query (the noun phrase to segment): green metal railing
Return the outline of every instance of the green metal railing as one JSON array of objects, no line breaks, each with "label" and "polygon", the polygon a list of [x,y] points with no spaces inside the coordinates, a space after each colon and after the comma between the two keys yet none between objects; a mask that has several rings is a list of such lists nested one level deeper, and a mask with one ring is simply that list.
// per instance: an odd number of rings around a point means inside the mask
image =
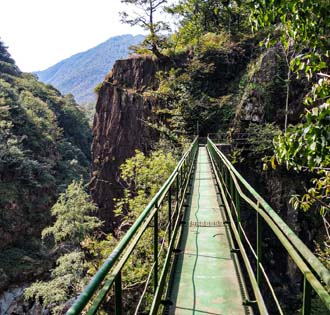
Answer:
[{"label": "green metal railing", "polygon": [[[111,292],[114,302],[113,310],[116,315],[120,315],[125,313],[123,306],[123,275],[122,270],[143,236],[152,228],[153,242],[153,260],[149,275],[144,281],[145,288],[142,294],[146,292],[148,286],[151,287],[153,300],[148,307],[149,314],[156,314],[160,304],[173,254],[173,250],[182,217],[182,211],[184,204],[184,199],[188,188],[191,175],[196,157],[198,146],[198,139],[197,136],[186,153],[185,153],[168,179],[127,232],[104,263],[66,314],[68,315],[79,314],[83,311],[89,315],[96,314]],[[160,226],[160,216],[164,214],[164,208],[166,213],[166,218],[161,218],[166,224],[162,227]],[[138,309],[141,304],[142,296],[137,306]]]},{"label": "green metal railing", "polygon": [[[258,310],[261,315],[272,313],[273,314],[284,314],[283,310],[274,288],[268,275],[267,265],[266,260],[263,256],[263,245],[265,233],[262,231],[267,228],[272,234],[278,240],[292,260],[301,272],[303,279],[302,302],[301,309],[303,315],[310,315],[312,310],[311,305],[312,293],[313,289],[323,303],[325,308],[330,311],[330,295],[324,286],[330,287],[330,272],[313,254],[271,207],[246,181],[213,142],[208,137],[207,147],[218,185],[226,210],[226,216],[240,253],[252,288]],[[243,226],[241,217],[243,205],[253,211],[256,219],[255,230],[255,243],[253,246]],[[272,296],[272,312],[270,312],[264,297]]]}]

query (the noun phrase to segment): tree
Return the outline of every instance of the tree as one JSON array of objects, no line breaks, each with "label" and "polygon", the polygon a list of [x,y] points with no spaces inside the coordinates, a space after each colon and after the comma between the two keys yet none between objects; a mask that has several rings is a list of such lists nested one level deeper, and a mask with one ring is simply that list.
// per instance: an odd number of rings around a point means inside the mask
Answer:
[{"label": "tree", "polygon": [[158,58],[162,58],[163,56],[160,52],[160,48],[163,46],[164,40],[160,33],[163,31],[169,30],[168,24],[162,21],[155,21],[155,13],[164,7],[168,0],[121,0],[122,3],[134,5],[134,8],[138,11],[134,11],[133,16],[131,16],[125,12],[121,12],[121,21],[128,24],[132,26],[138,25],[149,32],[149,34],[145,40],[144,43],[151,46],[151,50]]},{"label": "tree", "polygon": [[1,40],[0,38],[0,61],[2,61],[8,63],[15,64],[15,62],[11,57],[11,56],[8,51],[7,48]]},{"label": "tree", "polygon": [[85,192],[82,180],[80,182],[74,181],[70,184],[65,192],[61,194],[50,212],[57,218],[52,226],[45,228],[42,232],[42,239],[52,236],[55,241],[55,249],[65,249],[65,253],[58,258],[56,262],[56,267],[52,270],[49,281],[37,281],[24,291],[25,298],[37,301],[42,301],[44,308],[51,309],[54,314],[63,314],[63,310],[67,301],[81,291],[85,283],[86,274],[88,266],[85,260],[85,255],[81,248],[81,242],[93,233],[96,228],[100,227],[103,223],[96,217],[90,215],[96,211],[96,207],[90,200],[89,195]]},{"label": "tree", "polygon": [[184,44],[190,43],[197,39],[198,40],[204,33],[218,33],[221,31],[225,32],[230,35],[235,35],[243,32],[248,29],[247,16],[247,11],[244,5],[240,1],[230,0],[225,0],[221,1],[217,0],[182,0],[177,4],[167,9],[170,13],[178,15],[180,27],[177,36],[181,37]]},{"label": "tree", "polygon": [[[330,240],[330,225],[326,218],[330,211],[329,185],[330,181],[330,128],[329,124],[330,116],[330,86],[329,63],[330,5],[329,1],[317,0],[299,1],[301,0],[281,1],[269,0],[271,1],[258,1],[252,4],[252,20],[256,28],[265,28],[269,30],[269,43],[274,44],[280,39],[281,43],[286,50],[293,49],[297,52],[290,61],[291,70],[300,78],[303,73],[313,84],[311,90],[305,95],[305,112],[300,123],[294,126],[288,126],[287,131],[275,138],[275,155],[272,160],[274,166],[275,159],[278,164],[283,164],[298,171],[308,171],[314,177],[309,188],[305,188],[306,193],[302,196],[293,196],[291,202],[297,208],[299,207],[306,211],[313,206],[319,209],[323,218],[329,240]],[[272,34],[277,34],[276,38]]]},{"label": "tree", "polygon": [[137,218],[147,205],[151,198],[151,197],[155,195],[162,185],[170,175],[174,168],[176,163],[175,159],[171,153],[165,153],[161,150],[154,151],[149,157],[144,155],[141,151],[136,150],[134,156],[128,159],[120,166],[121,174],[121,178],[125,186],[124,197],[118,200],[117,201],[117,207],[115,211],[119,215],[124,215],[123,225],[132,225]]},{"label": "tree", "polygon": [[7,48],[1,40],[0,38],[0,75],[1,77],[1,73],[6,73],[12,75],[18,75],[20,74],[20,70],[18,68],[15,64],[15,62],[11,57],[11,56],[7,50]]},{"label": "tree", "polygon": [[80,182],[74,181],[70,184],[65,192],[61,194],[51,210],[52,215],[57,217],[53,226],[45,228],[42,233],[42,238],[45,239],[49,236],[53,237],[56,245],[65,244],[76,247],[97,228],[101,226],[102,222],[96,217],[90,215],[98,209],[90,200],[89,196],[84,189],[82,179]]},{"label": "tree", "polygon": [[63,310],[67,301],[72,297],[82,290],[85,284],[84,277],[87,266],[85,261],[83,252],[78,251],[74,251],[61,256],[56,262],[56,267],[51,272],[51,281],[38,281],[34,283],[29,287],[25,289],[24,294],[26,299],[33,299],[40,302],[41,301],[45,308],[52,308],[52,314],[57,314],[55,315],[63,314]]}]

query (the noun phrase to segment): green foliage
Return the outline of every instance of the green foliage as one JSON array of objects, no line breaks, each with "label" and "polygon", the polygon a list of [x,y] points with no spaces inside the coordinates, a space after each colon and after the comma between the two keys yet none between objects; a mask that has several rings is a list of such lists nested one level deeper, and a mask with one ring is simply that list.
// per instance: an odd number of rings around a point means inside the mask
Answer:
[{"label": "green foliage", "polygon": [[121,177],[125,184],[124,197],[118,200],[115,212],[119,215],[124,215],[124,225],[131,225],[143,210],[146,206],[152,196],[154,196],[174,169],[176,162],[171,153],[164,153],[160,150],[152,152],[150,157],[146,156],[141,152],[137,150],[132,158],[126,160],[124,164],[120,166],[121,173]]},{"label": "green foliage", "polygon": [[51,273],[51,281],[38,281],[33,284],[24,291],[25,297],[27,299],[33,299],[39,301],[41,301],[45,308],[52,308],[52,313],[57,314],[61,314],[66,302],[71,298],[76,296],[77,293],[80,292],[85,284],[84,279],[86,268],[86,264],[83,253],[78,251],[73,251],[62,256],[56,261],[56,266]]},{"label": "green foliage", "polygon": [[161,32],[170,30],[168,24],[163,21],[156,21],[156,12],[164,8],[164,6],[167,2],[167,0],[121,0],[122,3],[129,4],[133,5],[135,9],[134,13],[130,16],[127,12],[121,12],[121,21],[130,25],[133,26],[137,25],[141,27],[145,30],[149,32],[142,45],[143,47],[147,47],[158,57],[162,57],[160,50],[166,45],[166,41],[165,37],[161,35]]},{"label": "green foliage", "polygon": [[330,149],[330,136],[329,138],[330,128],[329,122],[330,114],[330,103],[323,103],[325,104],[307,111],[305,116],[306,120],[298,125],[289,127],[288,132],[278,136],[275,140],[276,155],[277,159],[280,164],[286,163],[288,168],[292,167],[297,170],[305,168],[313,169],[321,167],[321,168],[329,166],[330,160],[329,147]]},{"label": "green foliage", "polygon": [[7,48],[1,40],[0,38],[0,73],[2,73],[12,75],[17,75],[21,73],[15,64],[15,62],[11,57],[8,51],[7,52]]},{"label": "green foliage", "polygon": [[305,187],[306,193],[302,196],[296,195],[292,196],[290,202],[295,209],[300,208],[306,211],[310,209],[314,205],[319,209],[324,221],[326,230],[330,227],[327,222],[326,219],[327,214],[330,213],[329,201],[330,189],[330,171],[324,170],[319,170],[317,173],[317,178],[312,179],[311,183],[314,185],[308,189]]},{"label": "green foliage", "polygon": [[[55,88],[37,81],[34,75],[20,72],[1,43],[0,48],[0,173],[0,245],[6,249],[9,258],[14,256],[16,263],[14,267],[1,258],[0,266],[8,277],[8,284],[18,280],[17,274],[22,273],[27,277],[35,267],[34,277],[44,272],[48,266],[49,258],[44,262],[45,257],[41,254],[40,243],[30,252],[27,248],[32,241],[51,220],[50,209],[59,193],[74,179],[78,180],[83,176],[86,180],[89,175],[89,166],[91,135],[90,128],[83,112],[79,110],[72,96],[63,97]],[[90,229],[84,226],[85,230],[70,234],[78,238],[78,234]],[[77,218],[72,218],[72,226]],[[69,223],[65,228],[70,228]]]},{"label": "green foliage", "polygon": [[[270,30],[267,45],[274,45],[279,38],[287,59],[288,69],[288,82],[290,78],[290,71],[294,71],[299,79],[304,74],[309,81],[314,81],[311,89],[305,97],[305,103],[307,107],[300,123],[294,126],[285,127],[285,132],[274,138],[275,154],[271,159],[272,165],[275,169],[277,163],[286,165],[288,169],[292,168],[297,171],[306,171],[309,177],[313,176],[309,187],[304,187],[305,192],[302,196],[294,195],[290,201],[294,208],[300,208],[306,211],[312,208],[319,210],[323,220],[327,237],[330,240],[328,216],[330,212],[329,199],[330,174],[329,170],[330,162],[330,94],[330,82],[328,73],[329,51],[330,18],[329,14],[330,6],[329,1],[313,1],[309,0],[305,1],[294,0],[290,1],[272,1],[259,1],[253,6],[252,19],[256,28],[262,27]],[[329,259],[329,252],[324,250],[322,258]],[[275,31],[276,37],[271,38]],[[321,78],[316,82],[317,77]]]},{"label": "green foliage", "polygon": [[95,111],[96,104],[94,103],[88,103],[84,105],[83,108],[82,108],[86,118],[87,118],[90,128],[94,127],[93,126]]},{"label": "green foliage", "polygon": [[228,157],[231,163],[233,164],[242,163],[244,161],[244,157],[242,156],[244,149],[242,148],[234,147],[228,155]]},{"label": "green foliage", "polygon": [[[27,239],[23,242],[25,246],[20,246],[23,244],[18,244],[14,247],[12,247],[1,250],[0,261],[0,274],[3,272],[9,283],[13,281],[10,279],[17,279],[22,277],[22,274],[29,277],[31,274],[36,275],[41,273],[45,271],[49,265],[46,261],[42,261],[43,255],[40,249],[40,241],[35,239]],[[0,283],[1,289],[4,289],[7,285],[4,283]]]},{"label": "green foliage", "polygon": [[200,37],[199,45],[201,53],[204,53],[209,50],[220,50],[224,48],[229,42],[229,38],[227,34],[225,33],[217,33],[219,34],[209,32],[207,33],[206,33]]},{"label": "green foliage", "polygon": [[69,140],[72,145],[78,148],[82,151],[81,157],[77,160],[85,167],[89,167],[91,156],[90,148],[92,140],[91,130],[90,128],[89,121],[85,114],[85,111],[78,106],[74,99],[72,94],[65,95],[65,102],[58,112],[58,121],[59,125],[62,129],[64,138]]},{"label": "green foliage", "polygon": [[298,51],[308,48],[305,52],[298,56],[292,63],[297,65],[301,70],[305,70],[305,73],[319,71],[327,66],[321,62],[326,56],[329,45],[328,38],[330,27],[330,18],[328,13],[330,9],[330,4],[326,1],[319,0],[317,1],[310,0],[304,1],[296,0],[288,1],[278,1],[272,0],[267,2],[261,1],[257,1],[257,3],[252,3],[252,20],[255,28],[270,27],[276,27],[280,32],[280,39],[284,47],[288,48],[290,44],[288,40],[292,40]]},{"label": "green foliage", "polygon": [[[171,153],[166,153],[161,150],[153,151],[148,157],[138,150],[133,157],[126,160],[120,167],[121,173],[121,178],[125,186],[124,197],[116,200],[116,214],[121,217],[122,223],[120,227],[104,239],[100,240],[89,238],[83,241],[82,245],[92,258],[89,264],[89,273],[92,274],[99,268],[104,261],[112,252],[118,241],[146,207],[152,197],[161,187],[172,172],[176,164],[176,162]],[[140,298],[148,276],[153,263],[153,230],[148,228],[141,238],[139,242],[122,271],[124,306],[125,313],[130,314],[132,307]],[[160,241],[165,240],[164,235],[164,228],[167,223],[167,218],[164,206],[159,208],[159,237]],[[146,300],[152,298],[152,290],[148,290]],[[163,257],[159,258],[160,268]],[[110,293],[109,300],[112,297]],[[141,305],[143,310],[144,304]]]},{"label": "green foliage", "polygon": [[246,130],[248,137],[248,143],[250,144],[249,148],[252,152],[252,156],[262,156],[268,155],[273,153],[274,148],[273,141],[274,137],[280,133],[279,129],[276,125],[272,123],[260,124],[251,123]]},{"label": "green foliage", "polygon": [[51,226],[44,229],[42,233],[42,238],[45,239],[49,236],[52,236],[57,246],[62,243],[66,243],[75,246],[79,246],[80,242],[90,235],[94,230],[102,225],[102,222],[96,217],[90,215],[98,209],[90,200],[89,195],[85,192],[82,181],[78,182],[74,181],[68,187],[66,191],[60,195],[57,201],[54,205],[51,210],[52,215],[56,217],[55,223]]},{"label": "green foliage", "polygon": [[83,240],[90,238],[93,232],[103,224],[97,217],[90,215],[96,211],[96,207],[90,200],[89,195],[85,192],[82,180],[80,182],[74,181],[70,184],[65,192],[60,195],[57,201],[51,210],[52,214],[56,219],[53,225],[45,228],[42,232],[43,241],[50,237],[55,241],[55,249],[67,252],[57,259],[56,266],[51,273],[49,281],[37,281],[25,290],[25,298],[41,302],[44,308],[51,309],[54,314],[61,314],[63,308],[69,299],[76,296],[82,289],[85,283],[88,266],[85,260],[85,255],[81,248],[85,246]]},{"label": "green foliage", "polygon": [[0,61],[12,64],[15,64],[14,60],[11,57],[7,49],[7,48],[1,40],[0,41]]},{"label": "green foliage", "polygon": [[[32,131],[35,136],[34,130],[24,132],[23,128],[26,127],[25,122],[29,124],[22,108],[16,102],[19,104],[19,99],[15,89],[8,83],[2,79],[0,79],[0,138],[0,167],[1,177],[0,188],[3,194],[0,203],[2,209],[6,209],[8,205],[19,200],[22,202],[25,198],[23,196],[31,190],[40,189],[42,186],[54,189],[55,180],[53,174],[50,173],[51,166],[44,160],[40,157],[38,161],[34,155],[37,150],[33,145],[33,141],[28,147],[24,145],[27,141],[28,137],[32,138]],[[10,217],[10,213],[7,212],[0,216],[0,222]],[[22,126],[22,129],[18,131],[18,125]],[[13,184],[17,187],[13,188],[11,184]],[[36,150],[31,152],[31,148]],[[37,202],[34,206],[39,206]]]},{"label": "green foliage", "polygon": [[94,91],[97,95],[98,94],[103,85],[103,82],[100,82],[95,86]]},{"label": "green foliage", "polygon": [[218,35],[222,37],[225,33],[229,36],[233,35],[237,35],[248,30],[248,10],[242,2],[238,1],[225,1],[209,0],[205,1],[197,0],[186,0],[167,8],[167,11],[175,15],[179,18],[179,29],[172,39],[176,50],[182,50],[182,48],[191,45],[197,45],[204,40],[203,35],[210,33],[219,33],[221,29],[223,32]]},{"label": "green foliage", "polygon": [[[167,134],[173,133],[179,135],[190,135],[197,134],[197,128],[201,136],[218,131],[221,121],[221,128],[225,129],[234,115],[234,108],[229,95],[217,96],[217,90],[213,88],[216,81],[215,68],[214,63],[207,60],[203,60],[203,56],[196,55],[186,64],[184,69],[180,68],[176,69],[173,68],[166,72],[159,72],[160,85],[158,89],[155,93],[162,101],[167,106],[158,110],[159,116],[169,130]],[[223,56],[215,53],[215,61],[221,62]]]},{"label": "green foliage", "polygon": [[328,240],[322,244],[322,247],[320,244],[316,243],[316,254],[319,258],[322,263],[330,270],[330,258],[329,260],[330,254],[330,241]]},{"label": "green foliage", "polygon": [[110,232],[104,239],[99,239],[95,237],[88,237],[81,242],[82,249],[87,252],[89,257],[88,264],[88,269],[87,274],[93,276],[102,265],[107,257],[109,256],[115,247],[118,241],[118,239],[114,237]]}]

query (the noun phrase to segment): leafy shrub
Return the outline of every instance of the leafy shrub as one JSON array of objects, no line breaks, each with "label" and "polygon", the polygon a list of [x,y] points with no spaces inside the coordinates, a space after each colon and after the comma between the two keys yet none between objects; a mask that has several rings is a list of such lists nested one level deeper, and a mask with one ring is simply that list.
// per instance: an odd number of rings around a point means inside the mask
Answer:
[{"label": "leafy shrub", "polygon": [[66,191],[60,195],[56,203],[52,208],[52,214],[57,217],[53,225],[44,229],[41,236],[44,240],[49,237],[53,238],[55,242],[55,250],[65,253],[56,260],[56,267],[52,270],[49,281],[37,281],[25,290],[25,298],[42,302],[44,308],[50,309],[56,314],[61,314],[66,302],[71,298],[74,297],[81,291],[86,280],[87,265],[85,261],[85,255],[80,246],[82,241],[90,236],[102,223],[99,219],[91,214],[96,211],[96,207],[90,200],[89,195],[85,192],[83,182],[73,181],[68,187]]},{"label": "leafy shrub", "polygon": [[24,291],[25,297],[27,299],[33,299],[42,303],[44,307],[51,308],[54,314],[61,314],[66,302],[78,292],[80,292],[85,284],[84,279],[86,268],[86,264],[83,253],[79,251],[73,251],[62,256],[56,261],[56,266],[51,273],[51,281],[38,281],[33,284]]},{"label": "leafy shrub", "polygon": [[250,145],[249,148],[252,152],[254,156],[258,155],[259,157],[267,155],[272,154],[274,150],[274,146],[273,141],[274,137],[280,134],[280,128],[272,123],[261,124],[251,123],[246,130],[248,136],[247,140]]},{"label": "leafy shrub", "polygon": [[42,238],[45,239],[50,236],[54,239],[56,245],[63,243],[67,243],[74,246],[78,246],[82,240],[91,234],[94,230],[102,225],[102,222],[96,217],[90,215],[98,209],[90,200],[89,195],[85,192],[82,181],[79,182],[73,181],[64,193],[61,193],[57,201],[54,205],[51,210],[52,215],[57,217],[55,223],[51,226],[44,229],[42,233]]}]

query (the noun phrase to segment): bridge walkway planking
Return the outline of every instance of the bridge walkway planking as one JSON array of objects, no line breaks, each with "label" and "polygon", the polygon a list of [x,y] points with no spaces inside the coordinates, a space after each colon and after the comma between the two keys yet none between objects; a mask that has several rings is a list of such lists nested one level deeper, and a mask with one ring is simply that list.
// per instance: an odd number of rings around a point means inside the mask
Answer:
[{"label": "bridge walkway planking", "polygon": [[177,254],[168,297],[173,304],[167,308],[166,313],[172,315],[204,314],[223,315],[237,315],[252,314],[251,310],[243,305],[245,291],[241,281],[236,254],[231,252],[231,243],[224,219],[223,206],[216,189],[206,148],[204,146],[199,148],[191,195],[185,218],[179,245],[181,251]]}]

